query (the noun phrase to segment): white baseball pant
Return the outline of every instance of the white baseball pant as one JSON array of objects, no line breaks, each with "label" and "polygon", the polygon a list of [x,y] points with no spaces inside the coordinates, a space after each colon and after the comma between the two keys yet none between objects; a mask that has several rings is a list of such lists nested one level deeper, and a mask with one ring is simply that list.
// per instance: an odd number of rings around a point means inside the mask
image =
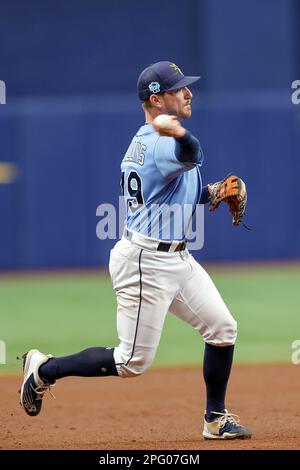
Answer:
[{"label": "white baseball pant", "polygon": [[231,345],[235,343],[237,329],[236,322],[229,311],[210,277],[206,272],[187,250],[176,252],[162,252],[152,248],[157,247],[157,242],[151,239],[140,236],[136,242],[130,241],[123,237],[111,251],[109,266],[110,273],[113,285],[117,298],[117,329],[120,342],[114,351],[114,357],[119,375],[123,377],[133,377],[141,374],[151,365],[157,349],[166,315],[170,311],[189,324],[202,335],[205,342],[218,346]]}]

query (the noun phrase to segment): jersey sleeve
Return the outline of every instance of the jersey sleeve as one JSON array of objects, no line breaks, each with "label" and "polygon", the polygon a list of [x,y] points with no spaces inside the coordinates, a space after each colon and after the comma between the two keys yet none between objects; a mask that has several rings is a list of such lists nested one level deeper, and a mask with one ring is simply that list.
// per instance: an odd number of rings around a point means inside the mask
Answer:
[{"label": "jersey sleeve", "polygon": [[178,176],[182,173],[191,170],[197,166],[202,164],[203,156],[202,151],[200,145],[196,155],[192,157],[190,162],[185,154],[183,159],[178,159],[178,142],[174,138],[170,137],[160,136],[157,141],[154,150],[154,158],[156,165],[160,172],[164,177],[168,179],[172,179]]}]

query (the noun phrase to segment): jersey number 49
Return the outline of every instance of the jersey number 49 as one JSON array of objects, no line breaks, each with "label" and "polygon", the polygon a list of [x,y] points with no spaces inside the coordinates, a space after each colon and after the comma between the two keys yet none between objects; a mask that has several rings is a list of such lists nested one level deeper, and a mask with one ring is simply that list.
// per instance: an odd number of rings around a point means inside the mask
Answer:
[{"label": "jersey number 49", "polygon": [[120,182],[121,190],[122,195],[124,196],[128,206],[132,213],[135,213],[144,203],[143,193],[142,188],[142,181],[139,175],[136,171],[131,171],[127,177],[127,179],[123,170]]}]

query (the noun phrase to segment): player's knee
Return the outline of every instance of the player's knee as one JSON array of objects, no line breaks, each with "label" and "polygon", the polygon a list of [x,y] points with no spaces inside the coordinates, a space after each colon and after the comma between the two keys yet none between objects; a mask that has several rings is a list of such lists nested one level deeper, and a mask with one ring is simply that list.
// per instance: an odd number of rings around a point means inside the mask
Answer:
[{"label": "player's knee", "polygon": [[223,321],[218,324],[215,329],[211,331],[206,335],[205,340],[208,343],[220,346],[234,345],[237,337],[237,323],[233,317],[226,317]]},{"label": "player's knee", "polygon": [[149,355],[139,356],[138,357],[134,355],[131,359],[126,361],[125,359],[121,362],[116,362],[116,366],[119,376],[123,378],[130,378],[137,377],[141,375],[149,368],[151,364],[153,359],[152,354],[150,357]]},{"label": "player's knee", "polygon": [[141,363],[131,362],[131,360],[128,364],[126,363],[118,365],[117,364],[117,369],[120,377],[125,378],[130,378],[137,377],[141,375],[148,369],[149,365],[145,363]]},{"label": "player's knee", "polygon": [[234,345],[237,337],[237,323],[232,317],[230,321],[228,321],[224,322],[224,323],[221,336],[223,345]]}]

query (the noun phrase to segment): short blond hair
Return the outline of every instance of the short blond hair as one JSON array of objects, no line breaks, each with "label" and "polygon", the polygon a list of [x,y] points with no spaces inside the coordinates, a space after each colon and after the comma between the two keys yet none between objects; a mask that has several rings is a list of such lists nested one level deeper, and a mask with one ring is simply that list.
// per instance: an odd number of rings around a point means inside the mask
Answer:
[{"label": "short blond hair", "polygon": [[150,99],[146,99],[148,100],[143,100],[142,99],[141,104],[143,108],[144,109],[150,109],[152,107]]}]

